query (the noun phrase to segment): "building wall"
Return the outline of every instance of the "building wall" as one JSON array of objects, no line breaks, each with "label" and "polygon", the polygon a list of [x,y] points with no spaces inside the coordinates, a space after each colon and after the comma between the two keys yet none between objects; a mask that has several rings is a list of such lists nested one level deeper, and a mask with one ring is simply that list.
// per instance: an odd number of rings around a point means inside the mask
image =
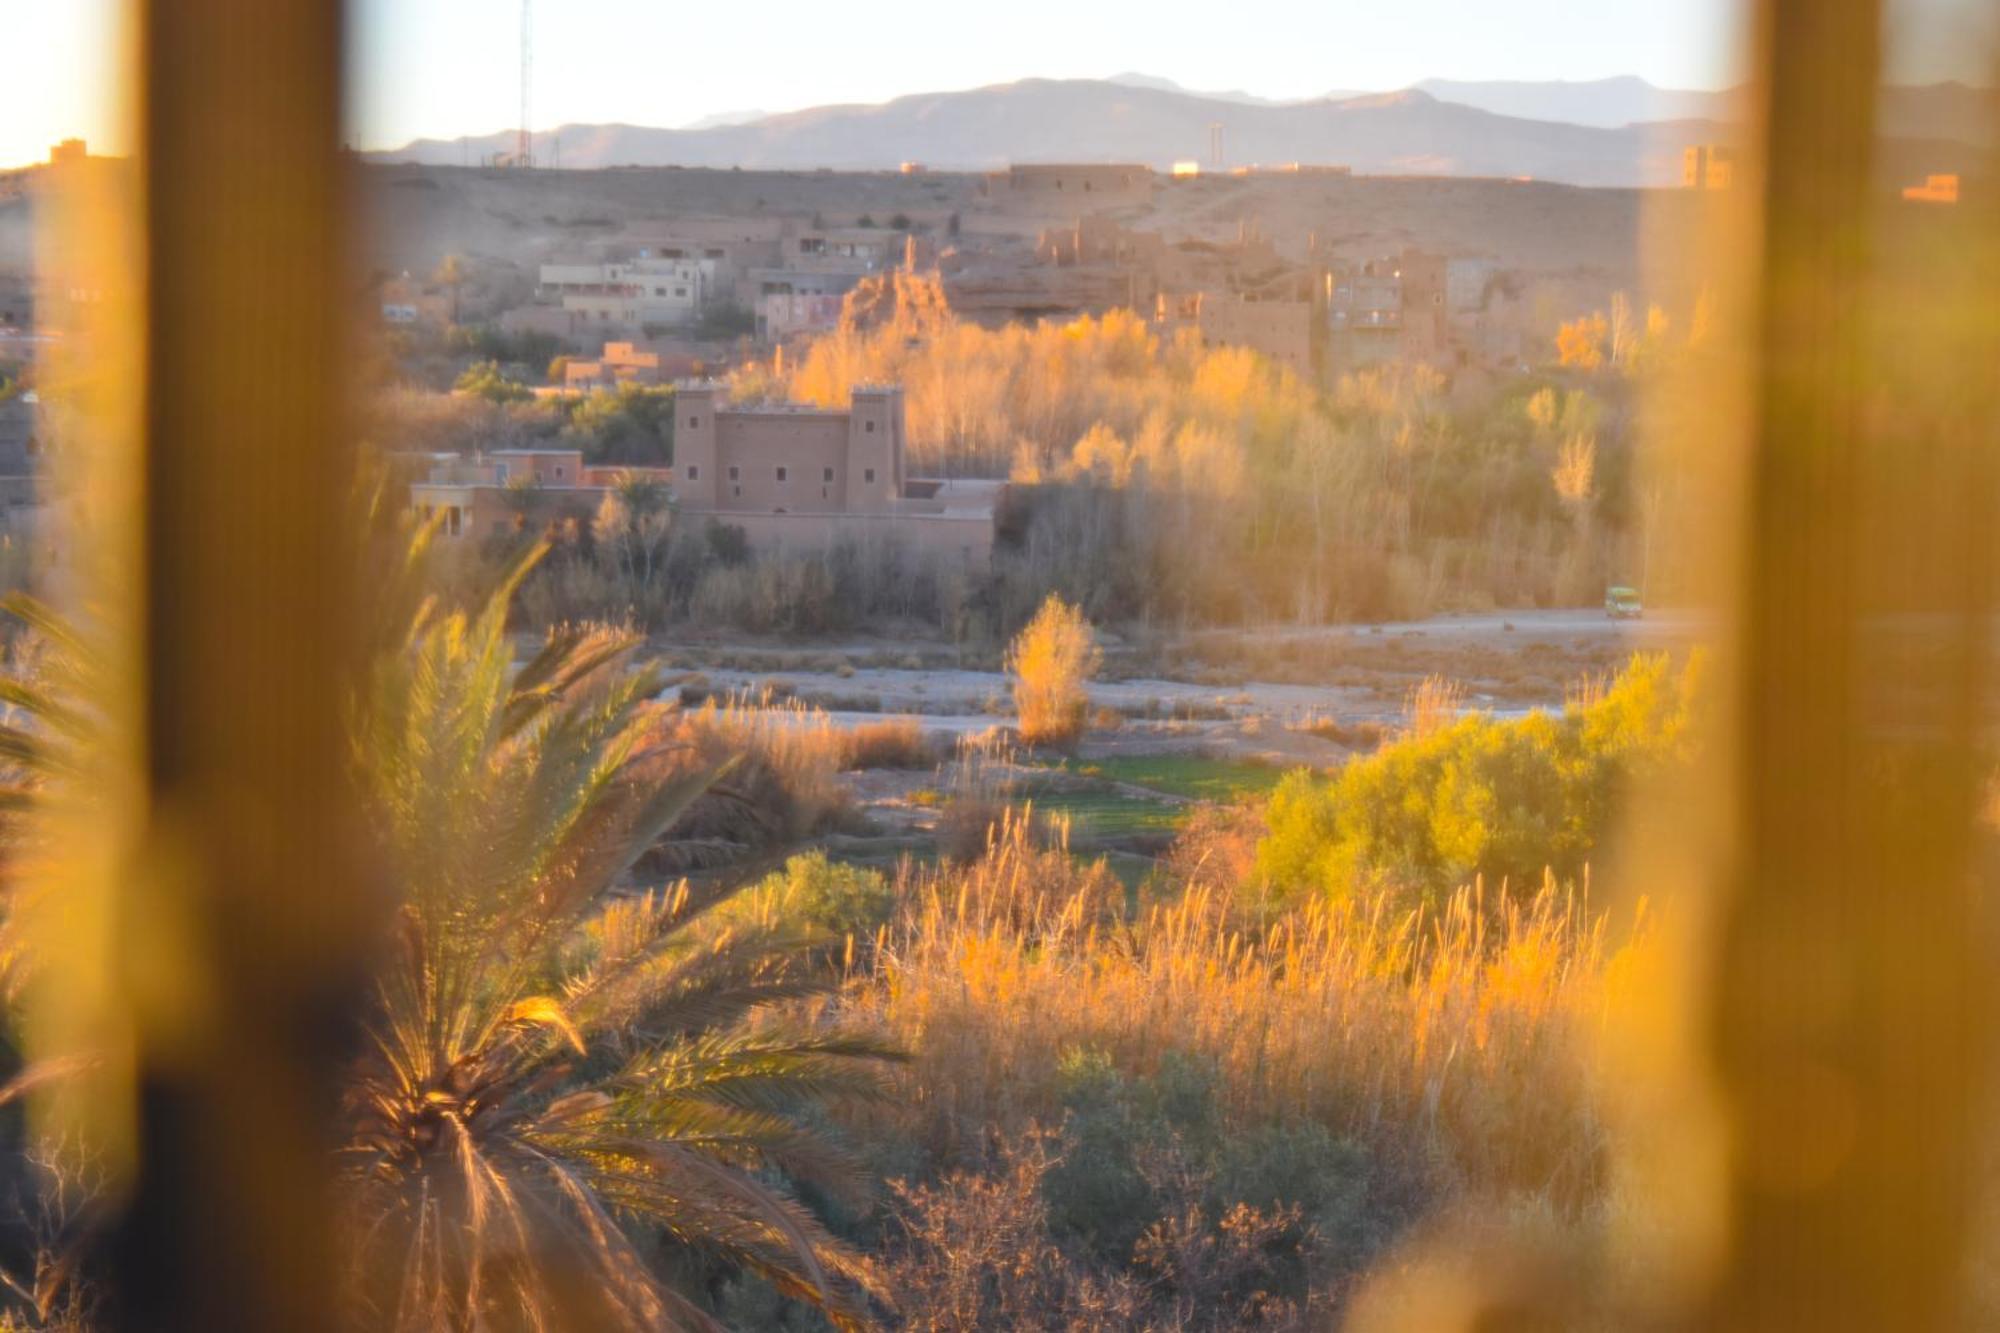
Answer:
[{"label": "building wall", "polygon": [[1308,378],[1316,372],[1313,342],[1313,305],[1310,301],[1292,300],[1253,301],[1221,294],[1208,294],[1202,299],[1197,323],[1204,341],[1212,345],[1250,348]]},{"label": "building wall", "polygon": [[847,414],[832,411],[739,413],[723,411],[718,424],[718,493],[713,508],[720,511],[838,512],[847,509],[845,486],[848,439]]},{"label": "building wall", "polygon": [[901,261],[905,245],[903,232],[878,228],[807,229],[786,237],[781,244],[781,267],[794,271],[853,275],[859,276],[892,268]]},{"label": "building wall", "polygon": [[1405,250],[1399,261],[1402,297],[1402,350],[1406,360],[1439,363],[1451,357],[1448,291],[1448,263],[1443,255]]},{"label": "building wall", "polygon": [[[714,384],[686,383],[676,389],[675,462],[671,469],[628,469],[670,484],[686,521],[722,523],[741,528],[754,546],[767,551],[822,552],[839,543],[900,547],[915,559],[974,568],[990,560],[999,485],[993,483],[912,481],[905,475],[906,429],[903,392],[895,386],[857,386],[847,409],[730,407]],[[411,504],[421,513],[445,510],[444,538],[477,538],[567,519],[586,521],[626,468],[584,467],[579,451],[521,450],[432,462],[430,480],[411,484]],[[525,489],[505,483],[528,476],[541,484]]]},{"label": "building wall", "polygon": [[1038,235],[1036,255],[1043,262],[1057,265],[1115,263],[1153,267],[1162,263],[1166,249],[1165,238],[1159,233],[1129,229],[1111,218],[1086,214],[1068,226],[1046,229]]},{"label": "building wall", "polygon": [[559,300],[564,309],[587,325],[634,327],[650,324],[682,326],[693,322],[707,303],[716,261],[701,259],[642,259],[591,264],[558,263],[540,266],[541,295]]},{"label": "building wall", "polygon": [[537,485],[545,487],[565,487],[579,484],[584,471],[581,451],[573,450],[496,450],[486,456],[494,471],[493,481],[498,485],[519,484],[530,477]]},{"label": "building wall", "polygon": [[770,341],[781,341],[800,333],[830,330],[838,325],[845,298],[844,294],[820,292],[769,293],[758,297],[755,311],[759,336]]},{"label": "building wall", "polygon": [[743,303],[748,295],[741,287],[745,273],[754,268],[780,265],[782,240],[788,224],[784,219],[774,218],[679,218],[667,223],[640,223],[630,227],[620,236],[620,246],[640,258],[707,260],[712,266],[710,297],[716,300]]},{"label": "building wall", "polygon": [[1684,151],[1683,178],[1684,187],[1692,189],[1726,189],[1733,183],[1734,152],[1725,145],[1704,144],[1690,146]]},{"label": "building wall", "polygon": [[564,387],[575,389],[610,387],[625,383],[656,384],[662,382],[661,359],[657,352],[645,350],[630,342],[605,342],[600,358],[592,360],[572,359],[565,364]]},{"label": "building wall", "polygon": [[674,470],[670,467],[620,464],[584,465],[581,484],[585,487],[605,488],[614,487],[628,477],[671,485],[674,480]]},{"label": "building wall", "polygon": [[1252,300],[1226,292],[1205,292],[1188,295],[1162,295],[1156,305],[1156,326],[1163,339],[1170,340],[1183,328],[1195,329],[1204,346],[1244,348],[1255,351],[1307,378],[1315,377],[1319,371],[1314,325],[1315,306],[1311,301],[1286,299]]},{"label": "building wall", "polygon": [[677,493],[686,509],[713,512],[886,513],[895,509],[904,487],[905,413],[899,388],[856,388],[849,409],[731,407],[722,403],[712,385],[684,386],[677,395],[676,451]]},{"label": "building wall", "polygon": [[845,470],[846,509],[851,512],[887,512],[903,493],[906,479],[904,473],[906,417],[901,389],[885,387],[857,387],[852,391],[848,425],[848,444]]},{"label": "building wall", "polygon": [[445,516],[437,530],[442,539],[482,538],[512,526],[513,516],[505,507],[498,489],[490,486],[450,484],[416,483],[411,486],[411,506],[421,518],[428,519],[434,511],[443,511]]},{"label": "building wall", "polygon": [[1072,211],[1080,207],[1116,207],[1151,202],[1156,184],[1155,173],[1147,166],[1132,164],[1024,164],[986,175],[981,187],[982,198],[997,209]]},{"label": "building wall", "polygon": [[991,515],[877,514],[718,513],[705,516],[708,521],[742,529],[753,547],[762,551],[804,555],[824,553],[843,542],[874,548],[897,546],[913,557],[942,564],[960,562],[970,570],[990,563],[994,527]]},{"label": "building wall", "polygon": [[543,488],[517,489],[505,485],[421,482],[411,486],[411,508],[427,519],[435,509],[446,513],[437,532],[445,540],[481,540],[497,534],[518,532],[524,528],[538,530],[551,523],[567,521],[589,522],[601,500],[604,489],[565,483]]},{"label": "building wall", "polygon": [[680,386],[676,393],[676,419],[674,437],[675,493],[684,506],[693,509],[715,509],[718,491],[717,446],[717,410],[721,401],[718,389],[714,385],[694,383]]}]

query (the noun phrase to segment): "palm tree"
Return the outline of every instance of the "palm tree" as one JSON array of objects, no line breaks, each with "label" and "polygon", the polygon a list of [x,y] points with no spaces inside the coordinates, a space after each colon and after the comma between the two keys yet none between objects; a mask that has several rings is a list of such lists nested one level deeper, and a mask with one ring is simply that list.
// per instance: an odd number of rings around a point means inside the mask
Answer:
[{"label": "palm tree", "polygon": [[34,908],[44,876],[17,873],[25,861],[43,855],[53,839],[37,813],[48,808],[54,787],[66,783],[73,789],[83,777],[83,764],[104,724],[98,705],[105,697],[105,673],[100,652],[88,632],[30,596],[16,592],[0,598],[0,612],[20,622],[27,632],[15,639],[11,659],[0,673],[0,868],[6,868],[4,897],[0,897],[0,995],[16,998],[43,951],[32,947]]},{"label": "palm tree", "polygon": [[625,887],[634,865],[714,777],[661,743],[667,712],[653,671],[625,669],[636,642],[604,628],[555,632],[539,654],[512,674],[506,607],[537,549],[477,615],[420,613],[401,650],[381,657],[357,716],[355,752],[365,794],[402,891],[396,939],[381,973],[366,1051],[351,1079],[344,1177],[351,1186],[358,1283],[371,1322],[400,1329],[715,1327],[695,1303],[656,1277],[644,1243],[742,1266],[848,1328],[863,1324],[872,1283],[865,1260],[838,1241],[777,1181],[784,1174],[849,1195],[863,1186],[856,1166],[802,1119],[833,1098],[877,1095],[885,1049],[850,1032],[802,1027],[775,1011],[833,984],[813,963],[811,938],[732,909],[727,888]]},{"label": "palm tree", "polygon": [[674,514],[673,496],[665,484],[629,470],[618,473],[606,494],[593,523],[593,530],[600,547],[612,552],[626,577],[645,587],[651,585],[656,557],[670,529]]}]

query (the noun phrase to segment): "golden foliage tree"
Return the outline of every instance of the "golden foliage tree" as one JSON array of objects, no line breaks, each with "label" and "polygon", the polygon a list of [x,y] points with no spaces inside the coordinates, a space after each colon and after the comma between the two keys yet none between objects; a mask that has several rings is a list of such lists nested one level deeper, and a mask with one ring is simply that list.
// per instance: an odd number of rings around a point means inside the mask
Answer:
[{"label": "golden foliage tree", "polygon": [[1006,665],[1014,680],[1014,693],[1022,738],[1030,744],[1072,745],[1084,731],[1087,701],[1086,684],[1101,664],[1101,655],[1088,622],[1079,609],[1052,592],[1010,648]]},{"label": "golden foliage tree", "polygon": [[1558,329],[1556,340],[1559,361],[1562,366],[1595,371],[1604,365],[1606,357],[1606,343],[1610,335],[1609,323],[1601,313],[1594,313],[1562,324]]}]

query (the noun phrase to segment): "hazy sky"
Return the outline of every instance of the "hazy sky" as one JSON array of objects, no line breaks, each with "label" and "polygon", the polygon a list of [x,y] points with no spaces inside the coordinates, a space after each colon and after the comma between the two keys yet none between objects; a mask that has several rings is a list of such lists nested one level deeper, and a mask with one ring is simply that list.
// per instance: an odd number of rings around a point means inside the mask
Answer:
[{"label": "hazy sky", "polygon": [[[1475,79],[1584,79],[1631,72],[1670,87],[1717,87],[1735,81],[1739,0],[1166,0],[1021,0],[978,6],[941,0],[876,0],[842,9],[796,0],[682,6],[654,0],[537,0],[533,120],[538,129],[571,122],[623,121],[671,127],[722,111],[779,110],[1008,81],[1025,76],[1094,77],[1139,70],[1201,89],[1241,89],[1272,97],[1304,97],[1336,89],[1392,89],[1429,76]],[[361,147],[394,146],[414,137],[488,132],[514,126],[517,94],[518,0],[355,0],[354,134]],[[56,139],[79,134],[111,152],[123,150],[108,92],[117,0],[0,0],[0,166],[39,160]],[[1963,33],[1932,22],[1942,59],[1963,59]],[[1896,0],[1899,4],[1994,12],[1989,0]],[[1976,71],[1948,68],[1927,73],[1976,77]]]},{"label": "hazy sky", "polygon": [[[712,113],[749,109],[784,110],[831,102],[872,102],[911,92],[979,86],[1028,76],[1095,77],[1136,70],[1202,89],[1239,89],[1274,97],[1311,96],[1333,89],[1389,89],[1429,76],[1476,78],[1586,78],[1629,72],[1677,86],[1717,86],[1729,80],[1732,0],[1150,0],[1011,0],[997,5],[941,0],[873,0],[858,7],[766,0],[740,4],[668,5],[652,0],[540,0],[537,6],[533,120],[539,129],[565,122],[621,121],[675,126]],[[488,131],[515,124],[518,7],[514,0],[359,0],[357,128],[369,145],[398,143],[412,135]]]}]

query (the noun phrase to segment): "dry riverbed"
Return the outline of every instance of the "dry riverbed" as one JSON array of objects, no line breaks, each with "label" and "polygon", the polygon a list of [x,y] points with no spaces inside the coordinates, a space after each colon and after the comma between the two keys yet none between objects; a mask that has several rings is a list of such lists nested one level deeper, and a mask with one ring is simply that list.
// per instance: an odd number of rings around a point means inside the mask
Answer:
[{"label": "dry riverbed", "polygon": [[1466,707],[1504,714],[1558,706],[1579,681],[1612,672],[1635,651],[1684,651],[1702,627],[1686,616],[1618,623],[1588,612],[1525,612],[1370,626],[1214,631],[1142,643],[1106,636],[1106,668],[1090,686],[1093,726],[1076,754],[1064,760],[1020,754],[1005,743],[1012,710],[1008,681],[997,665],[939,644],[885,638],[805,645],[772,640],[660,640],[653,651],[673,669],[673,688],[688,702],[750,700],[805,706],[800,724],[852,727],[893,717],[913,718],[944,760],[934,769],[875,769],[842,775],[870,833],[838,838],[840,855],[879,862],[938,843],[943,812],[967,786],[960,755],[974,737],[981,767],[974,780],[989,798],[1032,802],[1041,815],[1067,824],[1075,849],[1130,858],[1137,865],[1165,844],[1198,802],[1254,798],[1294,767],[1332,768],[1400,725],[1412,691],[1429,675],[1461,683]]}]

